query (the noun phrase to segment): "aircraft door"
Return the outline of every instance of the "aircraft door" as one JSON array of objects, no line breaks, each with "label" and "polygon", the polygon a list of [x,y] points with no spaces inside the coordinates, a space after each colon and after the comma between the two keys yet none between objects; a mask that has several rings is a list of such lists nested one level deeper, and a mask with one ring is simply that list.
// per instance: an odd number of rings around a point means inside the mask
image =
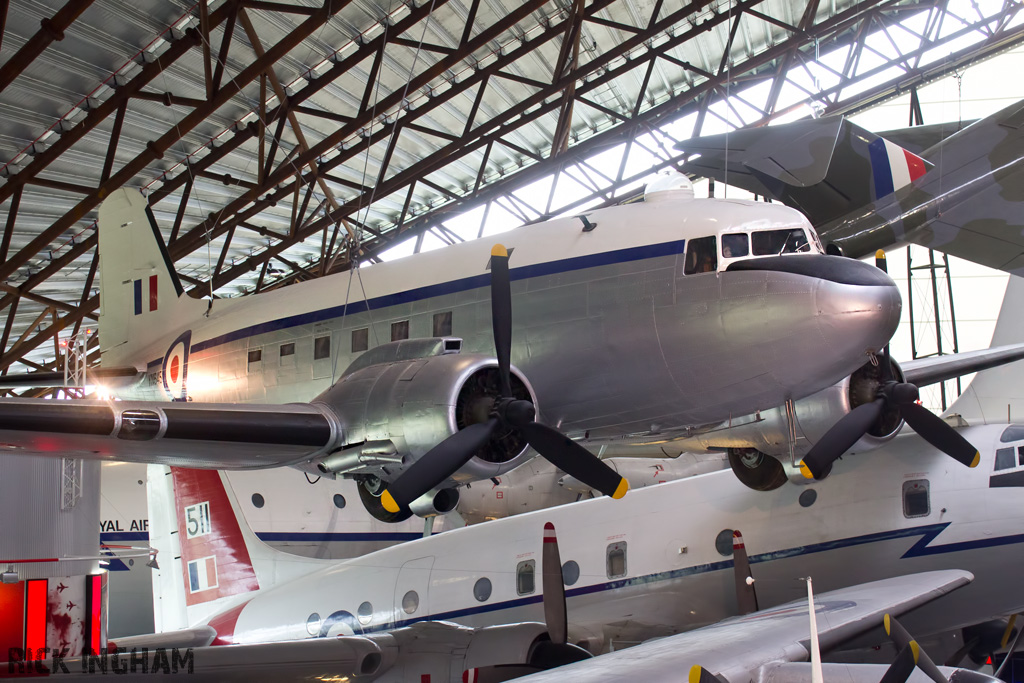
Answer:
[{"label": "aircraft door", "polygon": [[430,613],[429,600],[430,575],[434,559],[433,555],[408,561],[401,567],[394,592],[394,605],[395,623],[424,620]]}]

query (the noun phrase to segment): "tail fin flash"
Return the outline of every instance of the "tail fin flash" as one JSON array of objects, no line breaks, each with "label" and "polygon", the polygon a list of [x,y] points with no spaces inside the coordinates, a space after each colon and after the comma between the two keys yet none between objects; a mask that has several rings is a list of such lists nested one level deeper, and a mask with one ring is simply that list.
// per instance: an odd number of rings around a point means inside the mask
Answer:
[{"label": "tail fin flash", "polygon": [[[159,532],[158,518],[169,524],[169,536],[174,538],[166,548],[154,543],[160,552],[161,576],[154,586],[169,599],[183,601],[185,616],[182,624],[181,605],[157,605],[158,627],[187,628],[244,600],[244,595],[305,574],[331,564],[331,562],[295,556],[272,549],[261,542],[246,523],[225,475],[217,471],[150,467],[150,515],[155,531]],[[180,562],[172,561],[176,554],[180,556]],[[151,481],[155,476],[165,481]],[[153,490],[163,487],[163,493]]]},{"label": "tail fin flash", "polygon": [[[185,295],[147,201],[138,190],[121,188],[115,191],[103,201],[99,213],[98,246],[100,258],[100,337],[104,365],[139,361],[134,355],[161,341],[166,346],[166,338],[173,332],[201,316],[207,307],[203,302]],[[160,348],[157,355],[162,355],[165,349]]]}]

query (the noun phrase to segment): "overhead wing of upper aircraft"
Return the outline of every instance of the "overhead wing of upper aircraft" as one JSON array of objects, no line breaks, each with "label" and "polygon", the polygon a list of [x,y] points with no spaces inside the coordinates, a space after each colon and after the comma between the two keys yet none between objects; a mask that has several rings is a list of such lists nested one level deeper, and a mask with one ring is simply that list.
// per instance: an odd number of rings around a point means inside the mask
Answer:
[{"label": "overhead wing of upper aircraft", "polygon": [[[612,680],[679,680],[690,671],[690,681],[736,681],[761,680],[812,681],[811,667],[803,663],[810,658],[810,630],[807,601],[801,600],[770,609],[760,611],[685,633],[648,642],[554,670],[542,672],[519,679],[525,683],[572,680],[581,683]],[[894,578],[832,591],[815,597],[815,608],[818,638],[822,649],[829,649],[881,625],[885,614],[899,614],[918,607],[970,582],[973,578],[969,573],[954,570],[925,573]],[[824,680],[873,681],[884,680],[885,665],[826,665]],[[946,670],[950,680],[996,680],[961,670]]]},{"label": "overhead wing of upper aircraft", "polygon": [[1024,186],[1024,103],[1020,102],[956,131],[940,125],[875,134],[837,116],[697,138],[679,143],[678,148],[698,156],[682,166],[688,172],[722,181],[779,200],[806,213],[831,251],[859,258],[899,242],[910,242],[1018,275],[1024,274],[1024,196],[1019,189]]}]

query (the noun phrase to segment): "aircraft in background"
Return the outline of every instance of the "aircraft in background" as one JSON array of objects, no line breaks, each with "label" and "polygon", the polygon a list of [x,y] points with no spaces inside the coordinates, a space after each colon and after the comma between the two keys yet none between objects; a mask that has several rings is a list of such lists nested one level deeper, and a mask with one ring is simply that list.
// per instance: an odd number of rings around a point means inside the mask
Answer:
[{"label": "aircraft in background", "polygon": [[[650,187],[646,201],[524,227],[507,234],[508,250],[477,241],[296,285],[251,297],[204,302],[184,296],[144,197],[122,188],[105,200],[100,212],[102,369],[94,377],[121,378],[118,396],[153,399],[112,402],[0,399],[0,440],[21,452],[228,469],[292,465],[314,474],[357,478],[363,505],[383,522],[453,510],[460,485],[500,476],[538,454],[603,494],[622,496],[626,481],[576,441],[629,438],[656,441],[669,434],[798,399],[851,374],[882,349],[898,323],[901,301],[892,279],[866,264],[824,255],[805,218],[789,208],[760,203],[693,199],[687,180],[677,176]],[[717,244],[726,232],[748,258],[719,259]]]},{"label": "aircraft in background", "polygon": [[828,252],[860,258],[907,241],[1014,274],[1024,274],[1024,102],[1017,102],[958,131],[957,124],[939,124],[874,134],[838,115],[693,139],[677,144],[679,150],[700,155],[681,165],[684,171],[733,185],[780,201],[803,212],[815,226]]}]

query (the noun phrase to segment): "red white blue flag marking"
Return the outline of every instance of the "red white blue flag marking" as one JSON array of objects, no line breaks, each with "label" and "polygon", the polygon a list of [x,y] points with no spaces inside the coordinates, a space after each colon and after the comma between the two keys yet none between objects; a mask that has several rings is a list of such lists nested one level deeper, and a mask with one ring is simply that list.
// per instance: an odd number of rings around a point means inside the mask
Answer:
[{"label": "red white blue flag marking", "polygon": [[886,196],[909,184],[921,176],[926,172],[926,164],[922,158],[883,138],[877,138],[868,145],[874,181],[874,196],[876,200]]},{"label": "red white blue flag marking", "polygon": [[147,289],[148,307],[148,311],[156,311],[158,306],[158,280],[157,275],[151,275],[148,279],[148,287],[144,287],[144,279],[137,279],[133,281],[134,295],[134,315],[140,315],[143,311],[144,294],[143,290]]}]

